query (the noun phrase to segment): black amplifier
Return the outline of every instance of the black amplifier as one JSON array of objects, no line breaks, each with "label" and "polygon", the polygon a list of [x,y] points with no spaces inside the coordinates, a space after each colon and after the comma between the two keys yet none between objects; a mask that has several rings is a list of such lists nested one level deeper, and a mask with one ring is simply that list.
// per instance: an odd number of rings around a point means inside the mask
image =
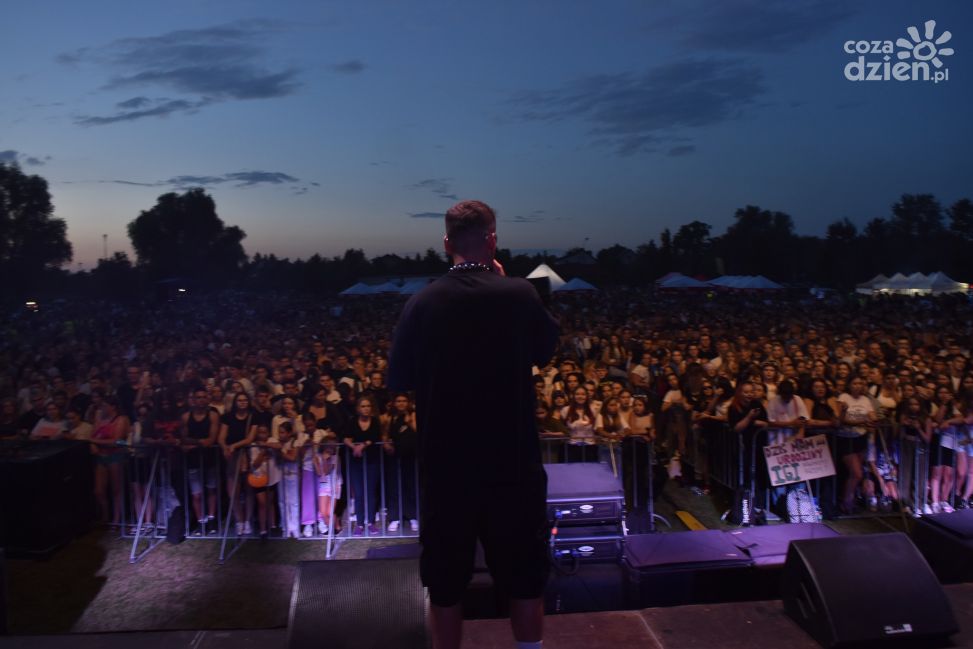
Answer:
[{"label": "black amplifier", "polygon": [[558,528],[558,532],[554,537],[554,558],[558,563],[579,562],[615,562],[620,561],[622,554],[623,531],[620,525],[600,525],[599,526]]},{"label": "black amplifier", "polygon": [[624,495],[619,478],[615,476],[608,464],[594,463],[570,463],[568,464],[546,464],[545,469],[548,476],[548,492],[547,499],[548,517],[560,527],[589,526],[600,524],[620,524],[624,514]]}]

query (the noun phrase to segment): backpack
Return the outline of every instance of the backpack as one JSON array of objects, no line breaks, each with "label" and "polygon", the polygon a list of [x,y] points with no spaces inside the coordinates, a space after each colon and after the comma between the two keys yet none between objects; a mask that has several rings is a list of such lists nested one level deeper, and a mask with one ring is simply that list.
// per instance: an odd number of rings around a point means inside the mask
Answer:
[{"label": "backpack", "polygon": [[816,504],[812,496],[802,488],[791,490],[786,497],[787,518],[789,523],[806,523],[819,522],[820,518],[817,509]]}]

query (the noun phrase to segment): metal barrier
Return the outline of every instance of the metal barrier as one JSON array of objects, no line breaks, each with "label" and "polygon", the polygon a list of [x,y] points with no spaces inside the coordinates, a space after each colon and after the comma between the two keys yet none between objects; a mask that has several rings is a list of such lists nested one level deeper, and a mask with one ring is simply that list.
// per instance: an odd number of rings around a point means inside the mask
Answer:
[{"label": "metal barrier", "polygon": [[[159,440],[155,443],[123,444],[102,454],[122,458],[121,494],[105,494],[104,500],[121,524],[119,535],[133,540],[129,560],[134,563],[148,555],[171,533],[184,530],[188,539],[219,539],[219,562],[227,561],[247,540],[261,536],[326,541],[329,559],[341,542],[363,539],[417,537],[420,510],[416,457],[399,455],[383,443],[377,443],[357,457],[349,447],[337,442],[307,444],[285,459],[278,443],[255,444],[226,458],[218,446],[204,447]],[[962,495],[956,469],[969,465],[970,431],[965,425],[940,432],[941,442],[930,446],[919,436],[903,434],[894,424],[885,422],[872,428],[872,447],[898,466],[884,477],[894,482],[897,498],[917,513],[930,513],[937,496],[954,506]],[[646,436],[597,438],[594,443],[581,443],[562,437],[540,439],[544,462],[600,462],[609,464],[622,481],[631,531],[654,531],[657,519],[652,504],[667,477],[666,458]],[[696,472],[705,460],[711,481],[733,490],[740,486],[749,487],[766,510],[771,510],[772,494],[767,485],[761,450],[766,442],[766,430],[747,437],[724,426],[693,430],[683,470]],[[839,429],[817,428],[806,432],[827,434],[837,475],[812,481],[811,492],[827,518],[836,514],[844,468],[835,442]],[[256,457],[264,454],[268,474],[265,484],[253,479]],[[944,496],[942,482],[930,479],[930,474],[953,474]],[[953,451],[948,462],[944,462],[945,450]],[[930,498],[930,487],[941,492]]]}]

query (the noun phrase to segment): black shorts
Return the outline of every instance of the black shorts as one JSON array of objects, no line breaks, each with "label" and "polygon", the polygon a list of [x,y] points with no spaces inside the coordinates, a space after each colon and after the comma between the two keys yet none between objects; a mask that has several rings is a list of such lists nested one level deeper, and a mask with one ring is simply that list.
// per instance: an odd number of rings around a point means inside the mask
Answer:
[{"label": "black shorts", "polygon": [[930,466],[943,466],[950,467],[954,466],[955,461],[953,449],[947,448],[942,446],[942,437],[938,434],[934,434],[930,446]]},{"label": "black shorts", "polygon": [[860,435],[856,437],[849,437],[835,436],[835,440],[838,457],[844,457],[850,455],[864,453],[867,449],[867,435]]},{"label": "black shorts", "polygon": [[515,599],[533,599],[543,595],[549,572],[548,546],[550,531],[546,510],[547,476],[540,468],[529,481],[511,485],[493,485],[449,490],[429,488],[422,495],[421,510],[422,522],[420,539],[423,548],[420,563],[421,581],[428,588],[431,602],[437,606],[448,607],[459,603],[473,573],[477,539],[482,544],[487,565],[498,592]]}]

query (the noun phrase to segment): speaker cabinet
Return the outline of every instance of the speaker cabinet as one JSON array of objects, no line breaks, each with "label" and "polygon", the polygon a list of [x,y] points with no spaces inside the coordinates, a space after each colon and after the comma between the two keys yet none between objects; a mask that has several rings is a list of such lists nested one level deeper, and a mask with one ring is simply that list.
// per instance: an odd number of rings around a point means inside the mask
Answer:
[{"label": "speaker cabinet", "polygon": [[945,593],[926,562],[906,535],[895,533],[815,539],[791,542],[785,563],[782,588],[783,603],[787,612],[800,626],[825,647],[896,646],[935,647],[959,629]]},{"label": "speaker cabinet", "polygon": [[355,560],[300,562],[291,601],[288,636],[288,649],[315,649],[326,646],[330,649],[370,649],[375,648],[428,649],[426,626],[427,599],[419,575],[418,561],[414,559]]}]

